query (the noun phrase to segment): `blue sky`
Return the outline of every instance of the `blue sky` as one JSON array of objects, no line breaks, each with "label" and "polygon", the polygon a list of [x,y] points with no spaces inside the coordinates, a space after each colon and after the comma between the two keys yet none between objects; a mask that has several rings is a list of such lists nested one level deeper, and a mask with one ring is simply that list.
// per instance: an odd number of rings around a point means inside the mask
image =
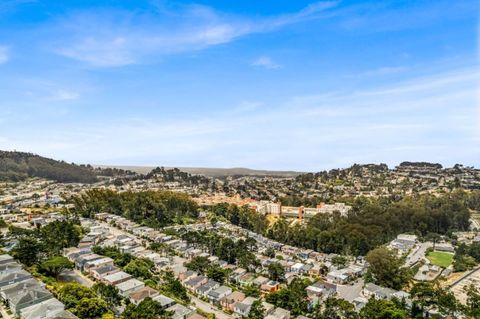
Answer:
[{"label": "blue sky", "polygon": [[384,163],[395,165],[404,160],[439,162],[448,166],[458,163],[480,167],[480,126],[478,50],[479,9],[477,1],[313,1],[249,0],[216,1],[108,0],[1,0],[0,5],[0,149],[28,151],[76,163],[218,167],[241,167],[313,171],[348,166],[354,163]]}]

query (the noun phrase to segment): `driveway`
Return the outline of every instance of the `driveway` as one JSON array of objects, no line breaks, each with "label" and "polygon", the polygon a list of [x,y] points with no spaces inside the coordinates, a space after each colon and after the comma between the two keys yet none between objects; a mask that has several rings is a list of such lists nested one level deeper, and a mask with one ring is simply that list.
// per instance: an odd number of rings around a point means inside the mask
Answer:
[{"label": "driveway", "polygon": [[89,288],[93,286],[94,282],[85,276],[79,271],[75,269],[76,270],[64,270],[59,276],[61,280],[68,282],[76,282],[80,284]]}]

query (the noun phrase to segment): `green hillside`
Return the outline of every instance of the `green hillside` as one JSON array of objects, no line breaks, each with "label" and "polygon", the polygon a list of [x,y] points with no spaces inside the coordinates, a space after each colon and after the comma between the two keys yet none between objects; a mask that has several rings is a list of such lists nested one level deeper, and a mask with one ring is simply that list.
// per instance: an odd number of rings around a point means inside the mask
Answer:
[{"label": "green hillside", "polygon": [[71,182],[88,183],[92,183],[97,181],[96,175],[90,167],[76,165],[39,156],[32,153],[0,151],[0,181],[21,181],[31,177],[37,177],[49,179],[60,182],[71,183]]}]

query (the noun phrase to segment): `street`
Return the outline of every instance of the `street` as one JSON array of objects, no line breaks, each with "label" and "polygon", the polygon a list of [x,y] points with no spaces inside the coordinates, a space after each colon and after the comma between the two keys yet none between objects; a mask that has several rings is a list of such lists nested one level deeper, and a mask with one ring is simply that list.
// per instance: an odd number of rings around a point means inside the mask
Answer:
[{"label": "street", "polygon": [[232,316],[227,314],[220,310],[219,310],[210,304],[201,300],[198,298],[194,296],[189,294],[193,304],[199,309],[205,312],[206,313],[213,313],[217,319],[230,319],[235,318]]}]

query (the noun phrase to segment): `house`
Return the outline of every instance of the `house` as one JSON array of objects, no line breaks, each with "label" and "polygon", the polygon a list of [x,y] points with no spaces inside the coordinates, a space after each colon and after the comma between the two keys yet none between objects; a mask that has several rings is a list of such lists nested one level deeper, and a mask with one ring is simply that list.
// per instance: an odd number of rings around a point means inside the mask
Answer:
[{"label": "house", "polygon": [[52,298],[52,294],[44,288],[40,286],[35,287],[31,287],[30,289],[22,288],[21,290],[13,291],[8,296],[7,294],[6,299],[12,312],[19,315],[20,310],[27,307],[40,303],[44,301]]},{"label": "house", "polygon": [[31,274],[23,270],[19,270],[19,271],[7,273],[2,275],[0,275],[0,287],[2,287],[10,285],[27,280],[32,278]]},{"label": "house", "polygon": [[271,280],[266,283],[262,284],[260,288],[262,292],[267,293],[278,291],[280,287],[280,282]]},{"label": "house", "polygon": [[367,283],[362,291],[362,295],[367,299],[373,297],[377,299],[390,300],[393,298],[396,298],[400,300],[405,300],[407,304],[411,304],[410,298],[409,294],[403,291],[397,291],[392,289],[379,286],[372,283]]},{"label": "house", "polygon": [[123,271],[119,271],[114,273],[103,277],[101,280],[102,281],[107,284],[116,286],[117,285],[127,281],[131,279],[132,277],[133,276]]},{"label": "house", "polygon": [[406,252],[412,248],[414,247],[417,242],[417,238],[418,239],[416,235],[403,234],[399,234],[396,239],[391,242],[389,246],[392,248],[397,249],[402,252]]},{"label": "house", "polygon": [[274,311],[275,307],[274,305],[264,301],[263,300],[262,305],[265,311],[264,310],[264,314],[265,316],[270,314]]},{"label": "house", "polygon": [[455,251],[455,249],[451,243],[443,242],[445,243],[437,243],[435,246],[435,251],[447,252],[454,253]]},{"label": "house", "polygon": [[277,307],[271,314],[270,314],[265,317],[265,319],[289,319],[290,317],[290,311],[289,311],[285,309]]},{"label": "house", "polygon": [[4,274],[18,271],[22,269],[22,267],[19,263],[15,262],[11,262],[11,263],[0,264],[0,275],[2,275]]},{"label": "house", "polygon": [[115,266],[111,265],[105,265],[107,266],[103,266],[91,268],[89,270],[90,275],[94,277],[97,280],[101,280],[102,278],[120,271],[120,269]]},{"label": "house", "polygon": [[103,258],[91,260],[86,262],[83,267],[84,271],[87,271],[92,268],[106,266],[113,266],[114,264],[113,258],[105,257]]},{"label": "house", "polygon": [[84,267],[86,263],[99,259],[105,258],[106,257],[96,254],[84,254],[79,256],[74,260],[75,266],[76,268],[82,271],[84,270]]},{"label": "house", "polygon": [[208,279],[206,276],[200,275],[202,276],[197,276],[192,278],[185,281],[184,280],[184,285],[189,289],[192,291],[195,291],[195,289],[206,283],[207,283]]},{"label": "house", "polygon": [[234,313],[235,313],[241,316],[247,316],[249,313],[252,305],[257,299],[252,297],[248,297],[243,300],[244,301],[239,302],[234,305]]},{"label": "house", "polygon": [[160,304],[164,310],[165,309],[175,304],[175,301],[172,299],[161,294],[160,294],[156,296],[151,299],[159,303],[161,303]]},{"label": "house", "polygon": [[270,280],[267,278],[263,276],[258,276],[258,277],[254,279],[252,283],[254,283],[252,284],[259,287],[269,282]]},{"label": "house", "polygon": [[252,284],[255,278],[253,273],[247,272],[249,273],[245,273],[239,277],[238,276],[237,282],[242,286],[248,286]]},{"label": "house", "polygon": [[137,305],[145,299],[149,297],[149,298],[153,298],[159,295],[158,291],[149,287],[143,287],[131,293],[130,292],[129,298],[132,303],[136,305]]},{"label": "house", "polygon": [[245,294],[239,291],[235,291],[230,294],[226,296],[222,299],[220,303],[223,308],[228,310],[230,311],[234,311],[234,306],[239,302],[243,301],[245,298]]},{"label": "house", "polygon": [[64,306],[61,302],[54,298],[49,299],[44,301],[28,307],[24,308],[20,310],[20,317],[23,319],[54,319],[54,318],[58,319],[62,318],[69,319],[79,319],[69,312],[64,310]]},{"label": "house", "polygon": [[219,304],[222,298],[223,298],[232,293],[232,289],[230,287],[224,286],[220,286],[220,287],[211,291],[207,294],[207,296],[210,302],[214,304]]},{"label": "house", "polygon": [[10,263],[15,262],[14,258],[11,256],[7,254],[3,254],[1,255],[0,256],[0,265],[6,264]]},{"label": "house", "polygon": [[338,270],[334,270],[327,273],[327,280],[333,283],[339,284],[343,284],[347,283],[350,279],[350,274],[347,269],[340,269]]},{"label": "house", "polygon": [[144,287],[145,285],[143,282],[136,279],[130,279],[126,281],[118,284],[115,286],[119,289],[119,294],[125,297],[129,296],[130,294],[131,293]]},{"label": "house", "polygon": [[171,319],[186,319],[189,315],[193,313],[193,310],[190,309],[184,306],[179,304],[175,304],[166,309],[166,311],[171,312],[173,312]]},{"label": "house", "polygon": [[219,283],[214,280],[208,280],[205,284],[200,286],[195,289],[195,293],[200,296],[207,296],[209,292],[213,290],[218,288],[220,285],[220,283]]},{"label": "house", "polygon": [[32,278],[10,285],[5,286],[0,288],[0,295],[2,299],[6,300],[8,295],[9,296],[14,293],[22,290],[25,289],[29,290],[38,287],[43,286],[43,284]]},{"label": "house", "polygon": [[229,276],[231,280],[238,281],[239,278],[247,272],[245,269],[241,268],[236,268],[231,272],[230,276]]},{"label": "house", "polygon": [[332,296],[336,294],[337,290],[337,286],[334,284],[322,281],[319,281],[314,284],[307,287],[306,289],[307,295],[313,305],[318,303],[320,299],[325,299]]}]

